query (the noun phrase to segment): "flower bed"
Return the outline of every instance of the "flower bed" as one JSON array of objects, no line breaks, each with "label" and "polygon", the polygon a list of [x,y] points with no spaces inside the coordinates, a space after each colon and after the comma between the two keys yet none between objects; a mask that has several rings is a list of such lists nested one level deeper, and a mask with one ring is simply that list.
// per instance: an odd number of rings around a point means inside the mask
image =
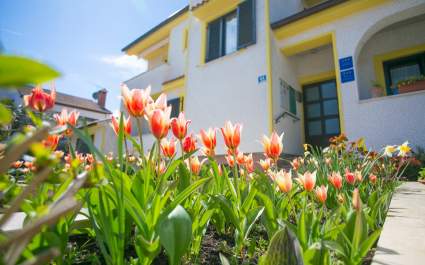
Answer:
[{"label": "flower bed", "polygon": [[[149,90],[133,90],[123,87],[122,92],[125,107],[141,129],[143,122],[148,122],[152,133],[157,140],[149,153],[144,153],[142,130],[138,139],[132,138],[129,119],[121,115],[111,121],[117,136],[118,154],[104,154],[97,150],[85,132],[75,128],[78,112],[64,112],[56,117],[58,125],[53,129],[46,128],[39,117],[47,108],[51,108],[55,93],[48,95],[38,88],[26,97],[27,106],[37,112],[31,114],[34,126],[10,141],[0,164],[11,165],[9,169],[0,166],[3,194],[1,201],[5,213],[0,219],[1,226],[15,210],[26,212],[28,220],[21,232],[13,234],[2,233],[0,239],[1,262],[8,264],[20,263],[32,258],[47,263],[52,259],[55,264],[88,264],[92,262],[111,265],[132,264],[361,264],[379,236],[393,191],[408,161],[410,149],[406,143],[399,146],[389,146],[380,152],[368,151],[362,139],[350,143],[343,134],[332,139],[329,147],[322,150],[306,144],[304,154],[290,162],[292,170],[286,171],[277,167],[284,147],[282,136],[275,133],[262,139],[265,157],[257,165],[250,154],[245,154],[239,148],[242,138],[242,125],[227,122],[220,130],[227,148],[226,165],[215,162],[216,136],[218,129],[201,130],[198,143],[196,138],[188,132],[190,123],[182,113],[176,118],[170,119],[171,107],[167,106],[165,93],[153,102]],[[69,137],[74,133],[89,146],[92,154],[78,154],[70,147],[67,155],[55,150],[60,137]],[[75,217],[82,207],[89,222],[87,226],[75,226]],[[29,147],[33,160],[24,162],[21,156]],[[197,155],[198,149],[205,158],[201,162]],[[126,142],[132,142],[134,150],[129,150]]]}]

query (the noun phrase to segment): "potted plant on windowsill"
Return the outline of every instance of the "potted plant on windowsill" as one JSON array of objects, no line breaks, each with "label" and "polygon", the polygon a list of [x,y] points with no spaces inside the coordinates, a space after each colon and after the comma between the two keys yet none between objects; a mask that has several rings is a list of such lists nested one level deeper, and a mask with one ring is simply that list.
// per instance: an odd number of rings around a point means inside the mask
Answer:
[{"label": "potted plant on windowsill", "polygon": [[399,81],[397,84],[398,90],[400,94],[405,93],[413,92],[423,90],[425,90],[425,77],[424,75],[420,75],[420,76],[413,77],[403,80]]},{"label": "potted plant on windowsill", "polygon": [[380,83],[376,81],[372,81],[372,86],[370,90],[370,91],[372,98],[381,97],[383,96],[383,87]]}]

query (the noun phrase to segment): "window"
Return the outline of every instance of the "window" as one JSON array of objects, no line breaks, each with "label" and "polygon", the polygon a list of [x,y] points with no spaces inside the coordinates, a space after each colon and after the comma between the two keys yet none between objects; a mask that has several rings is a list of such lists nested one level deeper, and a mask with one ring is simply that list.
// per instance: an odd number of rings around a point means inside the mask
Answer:
[{"label": "window", "polygon": [[414,77],[420,76],[425,74],[425,53],[421,53],[419,54],[413,55],[384,62],[384,67],[385,79],[387,94],[390,95],[394,94],[394,89],[396,89],[399,81]]},{"label": "window", "polygon": [[179,114],[181,110],[181,106],[180,101],[181,103],[181,98],[176,98],[168,100],[167,105],[172,107],[171,115],[170,116],[171,118],[178,117]]},{"label": "window", "polygon": [[[90,153],[90,149],[86,143],[84,141],[79,138],[78,137],[76,144],[76,151],[79,153],[84,153],[82,154]],[[94,136],[93,134],[89,136],[91,140],[94,144]]]},{"label": "window", "polygon": [[206,62],[210,61],[231,53],[255,43],[256,39],[255,28],[255,0],[245,0],[238,6],[237,10],[231,12],[209,23],[207,27],[207,39]]}]

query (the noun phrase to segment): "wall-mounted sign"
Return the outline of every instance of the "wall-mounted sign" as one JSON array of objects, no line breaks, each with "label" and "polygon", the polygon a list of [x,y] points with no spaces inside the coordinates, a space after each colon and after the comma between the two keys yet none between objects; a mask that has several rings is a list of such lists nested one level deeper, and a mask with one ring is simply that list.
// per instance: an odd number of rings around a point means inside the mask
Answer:
[{"label": "wall-mounted sign", "polygon": [[258,82],[259,84],[266,81],[267,80],[267,76],[265,75],[262,75],[258,76]]},{"label": "wall-mounted sign", "polygon": [[341,74],[341,82],[344,83],[350,82],[355,80],[355,74],[353,69],[348,69],[350,70],[345,70],[340,72]]},{"label": "wall-mounted sign", "polygon": [[353,68],[353,60],[352,56],[348,56],[350,57],[340,58],[339,60],[340,70],[344,70]]}]

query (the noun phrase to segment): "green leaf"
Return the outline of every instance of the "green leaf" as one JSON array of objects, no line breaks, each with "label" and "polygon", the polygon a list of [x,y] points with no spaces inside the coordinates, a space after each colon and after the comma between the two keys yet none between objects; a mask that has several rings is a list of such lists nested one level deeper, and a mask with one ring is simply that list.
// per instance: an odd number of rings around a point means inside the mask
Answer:
[{"label": "green leaf", "polygon": [[361,243],[360,248],[358,254],[358,256],[362,258],[363,257],[367,254],[374,244],[379,237],[381,232],[380,228],[379,230],[374,231],[368,238],[368,239]]},{"label": "green leaf", "polygon": [[29,59],[22,57],[14,56],[0,55],[0,87],[18,87],[30,84],[40,84],[58,77],[60,74],[48,66],[39,62]]},{"label": "green leaf", "polygon": [[10,110],[4,105],[0,103],[0,124],[2,125],[9,124],[11,122],[12,118],[12,114]]},{"label": "green leaf", "polygon": [[189,215],[182,206],[178,205],[159,225],[157,230],[159,235],[161,244],[165,249],[169,258],[169,264],[174,265],[179,264],[183,256],[187,250],[189,245],[191,241],[192,229],[192,223],[191,219]]}]

